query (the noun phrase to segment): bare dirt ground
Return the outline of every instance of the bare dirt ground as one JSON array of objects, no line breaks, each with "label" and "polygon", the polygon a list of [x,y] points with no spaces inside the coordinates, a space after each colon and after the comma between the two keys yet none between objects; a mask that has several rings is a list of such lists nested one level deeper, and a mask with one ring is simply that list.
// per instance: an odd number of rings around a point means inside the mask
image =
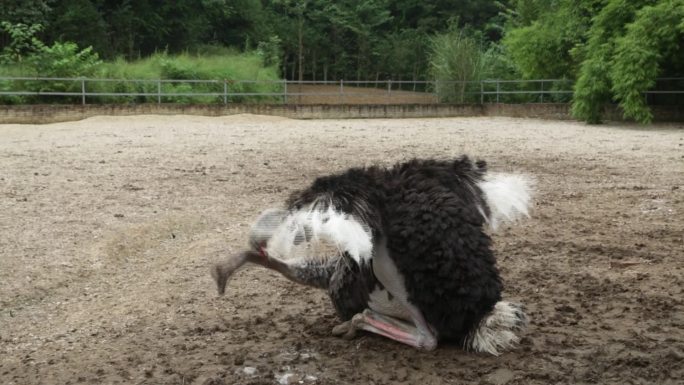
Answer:
[{"label": "bare dirt ground", "polygon": [[[587,126],[580,123],[497,118],[296,121],[280,118],[243,115],[218,118],[175,116],[100,117],[72,123],[0,126],[0,384],[471,384],[681,384],[684,377],[684,126],[660,125],[648,128],[626,125]],[[208,271],[211,261],[243,247],[249,225],[259,211],[282,201],[293,190],[304,187],[315,177],[355,165],[391,163],[413,157],[451,157],[465,153],[488,160],[491,170],[525,172],[538,178],[538,190],[533,218],[493,235],[508,298],[526,303],[532,322],[518,349],[496,357],[464,352],[448,344],[426,353],[369,334],[349,342],[329,335],[337,320],[325,293],[301,287],[257,266],[243,269],[229,283],[227,297],[218,297]]]}]

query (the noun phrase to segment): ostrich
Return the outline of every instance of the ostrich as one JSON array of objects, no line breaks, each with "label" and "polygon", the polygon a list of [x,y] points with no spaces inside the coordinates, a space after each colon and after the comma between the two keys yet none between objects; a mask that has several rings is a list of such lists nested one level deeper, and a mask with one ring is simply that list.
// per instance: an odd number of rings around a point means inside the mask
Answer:
[{"label": "ostrich", "polygon": [[374,167],[352,168],[344,172],[316,179],[310,187],[291,195],[283,209],[268,209],[260,215],[251,229],[248,249],[215,265],[211,270],[220,294],[224,293],[227,280],[236,269],[248,262],[275,270],[294,282],[327,290],[342,323],[332,329],[333,335],[351,339],[361,330],[377,334],[420,349],[433,350],[441,340],[455,342],[467,350],[497,355],[516,344],[528,320],[521,305],[501,300],[502,284],[491,247],[491,240],[485,229],[496,229],[500,222],[527,215],[530,202],[530,183],[524,176],[508,174],[487,174],[485,161],[473,162],[466,156],[453,160],[414,159],[388,168]]}]

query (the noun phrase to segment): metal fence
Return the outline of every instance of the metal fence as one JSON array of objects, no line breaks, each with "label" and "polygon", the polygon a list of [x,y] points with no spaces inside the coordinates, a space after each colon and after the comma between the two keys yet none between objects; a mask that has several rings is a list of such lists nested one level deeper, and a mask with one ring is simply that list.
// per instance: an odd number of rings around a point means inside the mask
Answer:
[{"label": "metal fence", "polygon": [[[525,103],[570,102],[573,85],[568,79],[506,80],[457,81],[449,80],[421,81],[392,80],[346,81],[228,80],[113,79],[36,77],[0,77],[0,104],[63,103],[97,104],[112,103],[271,103],[298,104],[388,104],[411,103]],[[654,89],[645,93],[650,104],[662,101],[680,100],[684,89],[684,78],[664,78],[658,80]]]}]

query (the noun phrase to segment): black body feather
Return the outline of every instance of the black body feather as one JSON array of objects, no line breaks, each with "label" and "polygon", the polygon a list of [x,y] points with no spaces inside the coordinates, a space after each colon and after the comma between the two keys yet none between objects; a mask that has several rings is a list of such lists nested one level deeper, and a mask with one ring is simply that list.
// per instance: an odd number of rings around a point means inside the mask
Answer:
[{"label": "black body feather", "polygon": [[[371,230],[374,240],[385,238],[389,255],[404,278],[409,301],[421,311],[427,321],[437,332],[440,339],[463,341],[466,336],[494,306],[501,298],[502,285],[491,248],[491,240],[484,230],[485,218],[489,211],[482,192],[477,185],[486,171],[486,164],[482,162],[473,163],[466,156],[453,161],[412,160],[389,169],[375,167],[351,169],[343,173],[319,178],[306,190],[293,194],[288,201],[289,208],[295,210],[312,203],[333,205],[337,210],[353,215],[367,224]],[[367,308],[369,293],[381,285],[374,276],[370,265],[363,262],[360,266],[347,255],[338,261],[329,283],[329,293],[339,315],[346,320]]]}]

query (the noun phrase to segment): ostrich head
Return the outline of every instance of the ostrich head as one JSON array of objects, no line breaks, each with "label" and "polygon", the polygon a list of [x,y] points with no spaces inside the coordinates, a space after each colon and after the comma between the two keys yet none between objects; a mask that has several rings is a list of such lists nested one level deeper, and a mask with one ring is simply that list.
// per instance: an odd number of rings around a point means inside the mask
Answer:
[{"label": "ostrich head", "polygon": [[260,251],[274,234],[279,225],[281,224],[287,215],[287,211],[280,209],[268,209],[261,213],[252,227],[249,236],[248,245],[254,251]]},{"label": "ostrich head", "polygon": [[250,230],[248,244],[248,250],[235,254],[214,265],[211,270],[211,274],[217,284],[219,294],[224,294],[226,285],[233,273],[246,263],[250,262],[269,267],[269,259],[265,253],[264,248],[286,216],[288,211],[277,209],[270,209],[263,212],[256,221]]}]

